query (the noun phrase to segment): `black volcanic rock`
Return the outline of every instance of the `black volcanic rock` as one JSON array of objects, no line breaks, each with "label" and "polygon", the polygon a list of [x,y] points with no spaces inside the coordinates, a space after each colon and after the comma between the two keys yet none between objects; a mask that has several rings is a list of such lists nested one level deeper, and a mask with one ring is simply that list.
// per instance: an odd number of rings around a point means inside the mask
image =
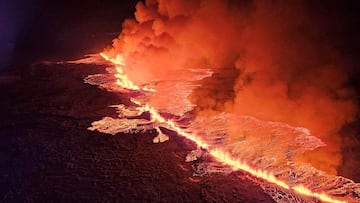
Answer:
[{"label": "black volcanic rock", "polygon": [[228,175],[214,174],[204,177],[194,177],[191,163],[186,163],[185,158],[188,152],[196,148],[194,144],[180,137],[172,136],[170,141],[160,144],[153,144],[152,139],[157,133],[153,130],[142,134],[130,135],[120,134],[112,136],[86,130],[90,125],[92,121],[100,119],[104,115],[116,115],[113,109],[106,106],[121,103],[121,95],[113,94],[83,83],[83,78],[90,74],[99,73],[105,71],[103,67],[85,65],[71,65],[67,64],[49,65],[38,64],[22,74],[20,79],[0,85],[0,89],[2,93],[0,119],[0,134],[1,138],[0,157],[0,202],[110,202],[122,201],[131,202],[274,202],[271,198],[258,186],[247,178],[238,178],[245,175],[239,172]]}]

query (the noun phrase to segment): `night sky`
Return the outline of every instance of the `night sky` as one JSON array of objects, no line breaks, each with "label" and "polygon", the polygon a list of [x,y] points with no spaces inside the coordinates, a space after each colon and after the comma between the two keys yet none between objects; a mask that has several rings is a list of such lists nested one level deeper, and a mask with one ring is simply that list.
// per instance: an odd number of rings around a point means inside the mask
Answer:
[{"label": "night sky", "polygon": [[[1,70],[18,63],[22,57],[24,62],[24,56],[29,61],[49,57],[56,57],[58,51],[67,51],[70,57],[78,57],[77,51],[86,48],[90,51],[88,52],[101,50],[105,44],[111,44],[110,39],[106,42],[99,40],[96,44],[96,40],[91,41],[94,35],[108,33],[114,34],[108,38],[114,38],[121,30],[121,23],[125,18],[133,16],[137,0],[116,1],[112,0],[98,1],[94,0],[84,1],[86,0],[63,1],[57,0],[53,1],[37,0],[5,0],[0,2],[0,43],[2,44],[0,52],[1,57]],[[319,1],[308,1],[309,7],[313,12],[318,14],[324,21],[333,22],[334,28],[334,35],[339,35],[344,40],[338,47],[353,58],[354,63],[358,66],[359,50],[360,41],[359,37],[360,18],[358,12],[360,7],[358,1],[342,1],[332,0],[327,2]],[[69,50],[67,44],[78,44],[78,50]]]},{"label": "night sky", "polygon": [[37,60],[46,59],[55,59],[59,57],[59,52],[62,53],[60,57],[81,57],[82,51],[86,49],[90,52],[98,52],[111,43],[111,39],[115,38],[121,31],[121,24],[124,19],[132,16],[135,10],[136,0],[119,1],[110,0],[100,1],[93,0],[87,1],[83,0],[77,1],[61,1],[57,0],[53,1],[37,0],[6,0],[0,2],[0,44],[2,44],[0,52],[0,70],[15,68],[17,64],[23,65]]}]

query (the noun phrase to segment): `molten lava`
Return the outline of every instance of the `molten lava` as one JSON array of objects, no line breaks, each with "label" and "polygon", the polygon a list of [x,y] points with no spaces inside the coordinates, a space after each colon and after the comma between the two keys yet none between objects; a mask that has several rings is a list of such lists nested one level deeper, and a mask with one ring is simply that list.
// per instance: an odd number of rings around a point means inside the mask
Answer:
[{"label": "molten lava", "polygon": [[[336,203],[347,202],[345,201],[334,198],[324,193],[320,192],[314,192],[302,185],[291,185],[281,180],[270,172],[265,170],[257,169],[251,166],[245,162],[234,157],[229,153],[221,148],[211,144],[206,141],[201,137],[193,133],[189,133],[186,129],[178,126],[177,123],[170,119],[168,119],[161,115],[158,110],[153,107],[149,104],[145,102],[132,98],[131,101],[138,106],[136,109],[141,112],[149,112],[151,116],[152,121],[156,122],[161,123],[167,128],[174,131],[179,135],[184,137],[192,141],[202,148],[208,151],[211,156],[219,162],[229,166],[235,171],[237,170],[241,170],[246,172],[269,183],[273,184],[283,189],[293,191],[301,195],[312,198],[316,198],[322,201],[327,202],[332,202]],[[121,55],[117,55],[115,59],[110,57],[103,53],[99,54],[106,60],[114,64],[117,72],[115,76],[117,79],[117,85],[118,85],[125,89],[134,90],[141,90],[148,91],[144,88],[141,88],[133,83],[127,76],[124,72],[122,68],[125,64]]]},{"label": "molten lava", "polygon": [[141,89],[137,86],[130,80],[128,78],[124,73],[123,75],[123,71],[121,67],[122,66],[124,65],[123,58],[119,55],[117,55],[116,59],[112,59],[102,53],[99,54],[105,59],[115,64],[116,66],[117,75],[116,73],[115,76],[117,79],[117,84],[121,87],[128,89],[136,90],[140,90]]}]

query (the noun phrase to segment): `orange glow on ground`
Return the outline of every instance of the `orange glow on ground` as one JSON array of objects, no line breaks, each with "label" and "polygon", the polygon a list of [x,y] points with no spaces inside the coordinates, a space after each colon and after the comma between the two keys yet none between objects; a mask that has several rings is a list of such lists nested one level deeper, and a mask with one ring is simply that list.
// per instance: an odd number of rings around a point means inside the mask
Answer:
[{"label": "orange glow on ground", "polygon": [[[326,194],[322,193],[313,192],[304,186],[300,185],[291,186],[284,182],[280,180],[275,176],[271,173],[263,170],[253,168],[245,162],[240,160],[233,157],[228,153],[222,149],[214,148],[207,143],[200,137],[193,134],[187,132],[183,129],[178,126],[174,121],[164,118],[156,109],[152,107],[148,104],[143,104],[135,99],[131,99],[133,103],[139,106],[137,109],[143,112],[149,112],[153,121],[165,124],[170,129],[174,131],[179,135],[184,137],[192,141],[202,148],[207,150],[216,160],[222,163],[231,167],[234,171],[241,170],[246,172],[258,178],[265,180],[265,181],[276,185],[284,189],[290,190],[307,197],[311,197],[316,198],[324,202],[337,203],[343,203],[347,201],[338,200],[331,197]],[[106,60],[111,62],[115,65],[117,72],[115,76],[118,80],[117,84],[126,89],[136,90],[140,90],[141,88],[134,84],[123,72],[121,66],[125,66],[122,56],[118,54],[115,60],[102,53],[100,55]]]}]

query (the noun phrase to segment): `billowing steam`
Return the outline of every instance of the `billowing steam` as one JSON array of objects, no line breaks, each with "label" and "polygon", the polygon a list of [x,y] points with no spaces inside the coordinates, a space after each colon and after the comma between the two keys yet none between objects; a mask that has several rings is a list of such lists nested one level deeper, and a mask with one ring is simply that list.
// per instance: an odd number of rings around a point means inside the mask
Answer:
[{"label": "billowing steam", "polygon": [[136,19],[124,21],[122,33],[104,53],[115,58],[118,53],[122,54],[125,63],[130,68],[125,70],[128,77],[137,84],[151,85],[150,82],[165,80],[175,80],[182,76],[170,74],[185,67],[195,69],[211,69],[214,73],[212,77],[204,79],[199,87],[190,96],[190,100],[196,105],[195,114],[200,115],[207,115],[225,111],[238,115],[252,116],[262,120],[283,122],[293,126],[300,126],[310,129],[312,133],[323,141],[327,146],[305,153],[302,159],[319,169],[335,174],[338,166],[342,162],[341,150],[343,141],[339,133],[344,124],[352,121],[356,113],[353,91],[346,87],[349,69],[345,60],[336,47],[339,42],[332,30],[335,26],[330,26],[319,19],[304,1],[265,1],[199,0],[184,1],[180,0],[148,0],[137,3]]}]

